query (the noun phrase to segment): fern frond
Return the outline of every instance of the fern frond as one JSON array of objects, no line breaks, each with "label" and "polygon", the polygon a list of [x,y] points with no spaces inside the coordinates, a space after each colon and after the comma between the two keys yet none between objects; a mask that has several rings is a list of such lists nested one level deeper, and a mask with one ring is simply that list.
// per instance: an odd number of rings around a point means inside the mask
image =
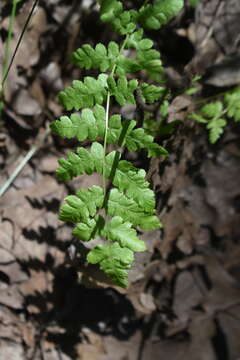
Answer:
[{"label": "fern frond", "polygon": [[132,228],[132,224],[129,222],[124,222],[124,221],[120,216],[116,216],[111,219],[111,221],[107,223],[101,232],[101,236],[106,238],[110,241],[114,242],[118,242],[121,247],[130,249],[130,250],[139,252],[140,251],[145,251],[146,247],[144,241],[143,241],[138,238],[136,230]]},{"label": "fern frond", "polygon": [[77,225],[73,231],[73,234],[84,241],[88,241],[97,235],[104,237],[109,241],[114,243],[110,245],[99,245],[93,249],[88,253],[87,260],[93,264],[100,263],[100,269],[110,276],[117,285],[126,287],[128,283],[127,279],[128,275],[127,271],[131,266],[133,259],[133,251],[145,251],[146,247],[144,242],[138,238],[136,231],[132,228],[132,224],[128,221],[124,222],[122,218],[118,216],[113,217],[110,222],[105,223],[103,217],[99,216],[97,219],[91,219],[86,223],[81,223]]},{"label": "fern frond", "polygon": [[114,19],[114,21],[112,21],[112,25],[113,25],[115,31],[119,33],[121,35],[125,35],[130,34],[135,30],[136,26],[135,21],[137,14],[135,11],[131,10],[129,11],[123,11],[119,16],[119,17]]},{"label": "fern frond", "polygon": [[[139,102],[152,103],[161,99],[162,105],[159,110],[164,120],[168,112],[168,102],[164,99],[165,89],[159,86],[144,83],[139,85],[137,80],[126,74],[144,70],[155,82],[161,80],[162,66],[159,52],[153,49],[153,41],[143,37],[143,29],[136,30],[140,23],[151,29],[157,29],[175,15],[183,5],[183,0],[156,0],[141,7],[139,11],[124,9],[123,2],[116,0],[99,0],[101,21],[110,23],[118,33],[125,36],[120,46],[112,41],[106,46],[100,43],[93,47],[86,43],[72,54],[73,63],[83,69],[100,69],[102,73],[96,78],[88,76],[82,81],[73,81],[71,85],[59,94],[59,98],[66,110],[82,111],[55,120],[51,125],[52,132],[63,138],[76,137],[80,142],[87,140],[93,141],[90,150],[79,146],[75,152],[68,152],[66,158],[60,159],[57,174],[62,180],[70,180],[79,175],[98,173],[102,176],[103,188],[95,186],[77,191],[75,195],[68,196],[61,207],[59,216],[61,220],[74,223],[73,235],[83,241],[89,241],[99,236],[107,240],[109,244],[96,246],[88,253],[87,260],[93,264],[97,264],[118,286],[127,287],[128,270],[134,261],[133,251],[145,251],[146,247],[143,241],[138,238],[136,228],[151,230],[161,228],[161,223],[156,215],[154,194],[146,180],[146,172],[133,166],[129,161],[122,160],[120,151],[107,152],[107,144],[112,144],[119,148],[127,147],[131,151],[146,149],[149,157],[167,155],[166,150],[154,142],[154,138],[142,128],[135,128],[139,124],[134,120],[123,119],[117,114],[111,115],[110,107],[112,99],[120,105],[135,104],[135,97],[140,95]],[[219,109],[218,116],[214,110],[204,108],[200,117],[206,122],[213,142],[221,131],[223,110]],[[237,112],[229,107],[229,115]],[[130,47],[134,51],[126,51]],[[97,141],[102,140],[103,145]],[[101,105],[105,102],[105,108]]]},{"label": "fern frond", "polygon": [[132,59],[126,57],[121,54],[118,44],[112,41],[111,41],[106,49],[104,45],[100,43],[96,45],[95,49],[88,44],[84,45],[76,51],[72,53],[72,60],[75,65],[87,70],[92,69],[98,69],[103,72],[111,71],[115,65],[115,73],[118,75],[124,75],[128,73],[136,72],[142,68],[142,66]]},{"label": "fern frond", "polygon": [[138,22],[145,28],[150,29],[157,30],[163,25],[164,25],[181,10],[184,4],[183,0],[154,0],[153,4],[149,4],[142,7],[139,11]]},{"label": "fern frond", "polygon": [[129,36],[126,43],[126,48],[133,48],[137,50],[146,50],[152,48],[153,44],[153,41],[149,39],[145,38],[143,40],[143,29],[139,29],[130,35]]},{"label": "fern frond", "polygon": [[[153,191],[149,189],[149,183],[145,181],[146,174],[144,170],[135,168],[131,163],[125,160],[121,160],[118,165],[113,181],[112,181],[114,185],[120,189],[120,191],[124,191],[128,197],[136,201],[139,205],[142,208],[146,211],[152,211],[155,206],[155,202],[154,195]],[[112,159],[111,160],[115,161],[112,155]]]},{"label": "fern frond", "polygon": [[59,218],[63,221],[71,222],[77,224],[73,230],[73,235],[84,241],[89,241],[93,239],[97,236],[101,236],[113,241],[119,241],[123,247],[127,247],[135,251],[144,251],[145,247],[143,242],[139,240],[134,229],[130,226],[138,226],[144,230],[150,230],[158,228],[161,226],[159,219],[154,214],[154,210],[146,212],[140,208],[136,201],[130,199],[117,189],[111,189],[107,203],[107,214],[115,219],[106,224],[103,218],[97,214],[97,210],[103,208],[104,200],[103,188],[94,186],[86,190],[80,190],[77,195],[69,196],[65,199],[65,203],[61,206]]},{"label": "fern frond", "polygon": [[[67,160],[62,158],[59,161],[60,166],[57,170],[57,175],[63,180],[69,180],[84,173],[91,174],[95,171],[103,175],[103,163],[106,171],[104,173],[107,178],[112,180],[113,185],[119,188],[120,190],[125,192],[128,197],[136,201],[144,211],[150,211],[154,209],[155,203],[153,191],[149,189],[149,183],[145,181],[146,172],[142,169],[138,169],[129,162],[125,160],[119,160],[119,153],[114,151],[110,153],[104,158],[104,151],[102,145],[96,142],[93,142],[90,152],[84,148],[78,148],[76,153],[71,152],[67,154]],[[114,176],[112,179],[112,171],[115,166]]]},{"label": "fern frond", "polygon": [[89,217],[93,217],[97,214],[97,209],[102,208],[104,199],[104,195],[102,187],[97,186],[93,186],[87,189],[82,189],[77,191],[76,195],[71,195],[65,198],[65,204],[61,206],[60,210],[60,214],[59,216],[60,220],[75,223],[88,220]]},{"label": "fern frond", "polygon": [[233,92],[227,93],[224,97],[224,101],[227,107],[227,115],[229,118],[233,118],[235,122],[240,122],[240,89],[238,86],[237,88],[232,91]]},{"label": "fern frond", "polygon": [[200,123],[202,123],[206,124],[206,127],[209,131],[209,140],[212,144],[216,143],[218,139],[219,139],[223,132],[223,130],[227,123],[225,119],[221,118],[226,112],[223,107],[223,105],[220,101],[216,101],[205,105],[200,109],[200,114],[191,114],[191,117]]},{"label": "fern frond", "polygon": [[56,171],[59,178],[65,181],[70,180],[75,177],[83,174],[87,174],[91,175],[95,169],[100,173],[102,173],[103,156],[103,148],[101,144],[94,142],[91,147],[91,151],[90,152],[84,148],[78,147],[76,153],[70,152],[67,155],[67,160],[63,158],[59,159],[59,163],[60,167]]},{"label": "fern frond", "polygon": [[121,1],[113,0],[98,0],[98,2],[100,6],[100,17],[101,21],[105,22],[109,22],[114,20],[117,17],[123,12],[123,7]]},{"label": "fern frond", "polygon": [[72,86],[67,88],[59,94],[59,98],[66,110],[71,110],[73,109],[78,110],[84,107],[88,107],[90,108],[97,104],[102,104],[106,99],[107,93],[107,89],[110,93],[116,100],[120,105],[124,105],[128,103],[135,104],[134,92],[138,86],[138,82],[135,78],[129,81],[123,76],[119,77],[116,82],[112,75],[100,74],[97,80],[91,77],[85,77],[84,82],[76,80],[72,82]]},{"label": "fern frond", "polygon": [[155,210],[149,211],[147,212],[142,209],[137,202],[132,199],[128,198],[124,193],[115,188],[110,191],[107,206],[107,215],[112,216],[119,216],[125,221],[130,221],[134,227],[137,226],[144,230],[152,230],[160,228],[161,224],[159,220],[155,215]]},{"label": "fern frond", "polygon": [[160,81],[163,70],[162,63],[160,59],[160,53],[157,51],[153,49],[148,49],[150,50],[142,50],[137,52],[137,55],[136,60],[139,65],[142,69],[146,70],[151,79],[152,79],[156,81]]},{"label": "fern frond", "polygon": [[85,107],[92,107],[96,104],[102,104],[106,100],[107,94],[107,80],[108,76],[105,74],[100,74],[97,79],[90,77],[85,77],[83,82],[75,79],[72,83],[72,86],[65,88],[65,90],[60,92],[59,99],[62,104],[66,110],[71,110],[73,109],[78,110]]},{"label": "fern frond", "polygon": [[100,6],[100,10],[101,20],[104,22],[111,22],[115,31],[119,33],[121,35],[125,35],[130,34],[135,30],[136,26],[135,21],[137,17],[137,12],[133,10],[125,11],[124,12],[122,4],[120,1],[114,0],[98,0],[98,2]]},{"label": "fern frond", "polygon": [[223,134],[224,130],[225,127],[227,123],[225,119],[219,118],[215,118],[210,121],[209,121],[207,125],[207,129],[209,130],[209,139],[210,143],[214,144],[220,137]]},{"label": "fern frond", "polygon": [[153,80],[158,81],[161,79],[161,74],[163,70],[162,64],[160,58],[160,53],[152,48],[153,46],[153,41],[147,38],[143,38],[143,29],[139,29],[141,30],[136,31],[130,35],[127,41],[126,46],[128,48],[134,48],[136,51],[136,56],[135,61],[138,66],[146,71]]},{"label": "fern frond", "polygon": [[84,45],[71,54],[72,60],[75,65],[88,70],[91,69],[100,69],[101,72],[111,71],[118,58],[120,53],[118,43],[111,41],[106,49],[104,44],[98,43],[95,48],[95,49],[88,44]]},{"label": "fern frond", "polygon": [[218,101],[204,105],[200,110],[200,111],[203,117],[205,117],[209,119],[216,118],[220,117],[222,114],[223,109],[223,105],[222,102]]},{"label": "fern frond", "polygon": [[128,275],[127,271],[131,266],[134,259],[133,251],[125,247],[122,247],[116,242],[111,245],[99,245],[94,248],[88,253],[87,257],[87,261],[90,263],[95,264],[99,263],[100,269],[104,271],[108,275],[109,275],[113,282],[118,285],[125,288],[128,284]]},{"label": "fern frond", "polygon": [[147,149],[148,153],[148,157],[168,156],[168,151],[161,146],[155,143],[154,144],[154,140],[153,136],[147,134],[143,128],[137,128],[139,129],[135,129],[128,134],[126,136],[126,144],[127,148],[131,151],[138,151],[141,149]]},{"label": "fern frond", "polygon": [[94,218],[90,218],[83,222],[77,224],[74,229],[73,228],[72,234],[80,240],[83,241],[88,241],[92,240],[98,236],[100,236],[100,231],[102,227],[104,224],[104,220],[100,215],[96,215]]},{"label": "fern frond", "polygon": [[67,138],[69,139],[75,137],[80,141],[85,141],[88,137],[90,140],[94,140],[97,138],[99,131],[98,126],[97,119],[94,115],[93,111],[89,109],[83,109],[81,114],[73,114],[69,117],[65,116],[60,117],[60,119],[52,122],[50,126],[53,133],[63,138]]},{"label": "fern frond", "polygon": [[163,87],[154,85],[150,85],[146,83],[142,83],[140,89],[141,87],[141,93],[143,98],[146,103],[153,103],[161,98],[165,90]]},{"label": "fern frond", "polygon": [[160,80],[160,75],[163,71],[162,64],[160,58],[160,53],[152,48],[153,44],[151,40],[146,38],[142,39],[143,33],[142,29],[130,34],[130,37],[126,43],[126,48],[132,47],[136,49],[137,53],[135,58],[127,58],[121,54],[118,44],[112,41],[109,44],[107,48],[102,44],[100,43],[96,45],[95,49],[87,43],[71,54],[73,63],[81,68],[90,69],[99,69],[103,72],[112,70],[114,66],[116,66],[115,73],[120,76],[129,73],[133,73],[140,70],[146,70],[151,77],[156,80]]},{"label": "fern frond", "polygon": [[110,94],[115,97],[116,101],[122,106],[128,103],[133,104],[135,104],[135,101],[134,92],[138,86],[138,82],[135,78],[129,81],[123,76],[119,77],[116,82],[113,76],[110,75],[107,80],[107,81],[109,88]]},{"label": "fern frond", "polygon": [[[92,109],[83,109],[81,114],[73,114],[69,117],[63,115],[59,120],[55,120],[50,126],[53,133],[63,138],[71,138],[76,137],[79,141],[83,141],[87,139],[94,140],[98,138],[104,138],[105,130],[105,121],[106,113],[104,107],[97,105]],[[154,138],[146,133],[143,128],[135,129],[136,121],[132,120],[121,120],[121,116],[117,114],[110,116],[109,123],[109,127],[107,135],[107,144],[116,144],[120,145],[119,142],[124,131],[125,137],[121,145],[122,146],[126,145],[130,151],[138,151],[145,148],[148,150],[148,155],[149,157],[153,156],[168,155],[168,152],[162,147],[154,142]]]}]

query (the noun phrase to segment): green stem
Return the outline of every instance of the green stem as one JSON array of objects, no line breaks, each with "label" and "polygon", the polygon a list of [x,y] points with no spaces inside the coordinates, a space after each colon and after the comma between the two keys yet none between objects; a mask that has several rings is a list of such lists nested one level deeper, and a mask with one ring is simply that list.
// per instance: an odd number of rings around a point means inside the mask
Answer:
[{"label": "green stem", "polygon": [[[106,159],[107,141],[108,131],[109,121],[109,117],[110,99],[111,95],[109,91],[108,90],[107,96],[105,114],[106,112],[105,121],[105,131],[104,135],[103,154],[103,181],[104,196],[106,196],[107,189],[106,180],[106,162],[105,157]],[[127,34],[124,40],[120,49],[120,50],[119,54],[120,56],[125,47],[129,37]],[[111,76],[113,76],[115,72],[116,68],[116,64],[114,64],[114,65],[111,72]]]},{"label": "green stem", "polygon": [[106,158],[107,140],[108,131],[109,117],[110,97],[110,93],[108,90],[107,97],[106,107],[105,114],[106,112],[105,121],[105,130],[104,139],[103,152],[104,156],[103,161],[104,161],[103,166],[103,181],[104,197],[106,194],[106,163],[105,156]]}]

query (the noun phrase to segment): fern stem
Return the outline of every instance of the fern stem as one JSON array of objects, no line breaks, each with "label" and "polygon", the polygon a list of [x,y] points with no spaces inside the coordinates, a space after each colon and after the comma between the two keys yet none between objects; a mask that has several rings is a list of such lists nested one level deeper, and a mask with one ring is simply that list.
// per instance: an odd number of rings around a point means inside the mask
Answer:
[{"label": "fern stem", "polygon": [[103,167],[103,181],[104,197],[106,194],[106,162],[105,158],[106,154],[107,144],[108,126],[109,122],[109,116],[110,98],[110,94],[109,90],[107,94],[106,109],[105,126],[104,142],[103,149],[104,155],[103,162],[104,160]]},{"label": "fern stem", "polygon": [[[105,131],[104,135],[103,154],[103,182],[104,196],[106,196],[107,189],[106,180],[106,164],[105,160],[107,147],[107,138],[108,134],[109,118],[110,99],[111,95],[109,91],[108,90],[107,96],[105,114],[106,112],[105,121]],[[119,54],[121,54],[125,47],[129,37],[127,34],[121,46]],[[116,68],[116,64],[114,64],[114,65],[111,72],[111,76],[113,76],[115,72]]]}]

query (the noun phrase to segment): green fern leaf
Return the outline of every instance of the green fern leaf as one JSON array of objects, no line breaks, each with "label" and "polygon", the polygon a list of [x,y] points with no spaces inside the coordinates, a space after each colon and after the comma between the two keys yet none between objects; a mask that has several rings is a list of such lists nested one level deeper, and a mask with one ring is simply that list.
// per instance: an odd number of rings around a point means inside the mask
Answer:
[{"label": "green fern leaf", "polygon": [[65,198],[65,204],[61,206],[60,211],[60,217],[59,215],[60,220],[70,222],[77,223],[81,221],[85,221],[89,219],[89,217],[95,217],[98,208],[102,208],[104,199],[104,195],[102,187],[97,186],[93,186],[88,189],[82,189],[77,191],[76,195],[71,195]]},{"label": "green fern leaf", "polygon": [[[129,162],[125,160],[118,161],[118,164],[113,179],[111,179],[114,186],[118,187],[120,190],[125,192],[128,197],[132,198],[146,211],[151,211],[154,209],[155,203],[154,195],[153,191],[149,189],[149,183],[145,181],[146,172],[142,169],[138,169]],[[106,177],[110,179],[113,166],[116,160],[117,153],[114,151],[107,155],[105,159],[106,173]]]},{"label": "green fern leaf", "polygon": [[72,86],[67,88],[59,94],[59,100],[68,111],[73,109],[78,110],[84,107],[92,107],[96,104],[102,104],[106,100],[107,92],[106,87],[107,89],[107,80],[108,76],[105,74],[100,74],[97,79],[90,77],[85,77],[84,82],[77,80],[73,81]]},{"label": "green fern leaf", "polygon": [[[63,180],[69,180],[84,173],[91,174],[95,171],[103,175],[103,162],[105,165],[105,176],[110,179],[113,167],[117,157],[119,157],[118,153],[114,151],[108,154],[104,162],[103,153],[103,148],[101,144],[94,142],[91,147],[91,151],[90,152],[83,148],[78,148],[76,154],[71,152],[67,154],[67,160],[61,158],[59,161],[60,166],[57,170],[57,175]],[[142,169],[138,169],[129,162],[124,160],[118,162],[115,166],[116,167],[114,177],[111,182],[121,190],[125,192],[127,196],[134,199],[145,211],[153,211],[155,204],[154,195],[153,191],[149,189],[149,183],[145,181],[146,172]]]},{"label": "green fern leaf", "polygon": [[110,222],[106,224],[104,228],[101,232],[101,236],[106,237],[108,240],[113,241],[117,241],[123,248],[125,247],[133,251],[145,251],[146,247],[144,241],[140,240],[137,235],[136,230],[132,229],[132,224],[129,222],[124,222],[122,218],[120,216],[116,216],[112,218]]},{"label": "green fern leaf", "polygon": [[223,104],[219,101],[215,102],[214,102],[204,105],[200,110],[202,115],[210,119],[212,118],[216,118],[221,116],[223,109]]},{"label": "green fern leaf", "polygon": [[[93,110],[87,109],[82,110],[81,114],[72,114],[70,117],[64,116],[59,119],[54,121],[50,126],[53,133],[63,138],[71,138],[76,137],[79,141],[83,141],[87,139],[95,140],[99,137],[103,139],[105,132],[105,119],[106,115],[105,110],[102,106],[96,105]],[[136,121],[132,120],[127,120],[121,121],[121,116],[116,114],[111,116],[109,120],[109,128],[107,134],[107,144],[117,144],[122,146],[126,145],[130,151],[138,151],[144,148],[148,149],[148,155],[149,157],[153,156],[168,155],[167,151],[158,144],[153,143],[154,139],[151,135],[147,135],[144,130],[141,128],[133,130],[136,125]],[[123,133],[125,134],[124,140],[120,145],[119,142]]]},{"label": "green fern leaf", "polygon": [[216,118],[212,120],[207,124],[207,129],[210,130],[209,135],[209,139],[212,144],[213,144],[219,139],[222,134],[227,123],[226,120],[225,120],[221,118]]},{"label": "green fern leaf", "polygon": [[221,116],[224,115],[225,111],[223,108],[223,104],[219,101],[217,101],[204,105],[200,110],[200,115],[198,114],[191,114],[191,117],[200,123],[202,123],[206,124],[206,127],[209,131],[209,139],[210,143],[214,144],[219,139],[223,132],[223,130],[227,123]]},{"label": "green fern leaf", "polygon": [[135,63],[142,69],[146,70],[149,75],[153,80],[158,81],[161,79],[161,74],[163,70],[162,64],[160,58],[160,54],[158,51],[151,49],[153,45],[153,41],[147,38],[143,38],[143,29],[140,29],[129,36],[129,38],[126,44],[126,48],[133,48],[137,50],[137,54],[136,56]]},{"label": "green fern leaf", "polygon": [[116,242],[111,245],[99,245],[94,248],[88,253],[87,257],[87,261],[92,264],[100,263],[100,269],[104,271],[112,280],[115,284],[120,286],[126,288],[128,284],[128,279],[127,281],[128,275],[127,271],[131,267],[134,257],[133,252],[127,248],[123,248]]},{"label": "green fern leaf", "polygon": [[209,120],[200,115],[195,113],[193,113],[190,115],[191,117],[192,118],[197,121],[197,122],[206,124],[208,121]]},{"label": "green fern leaf", "polygon": [[[126,43],[126,48],[135,48],[136,50],[140,50],[138,49],[142,48],[140,44],[142,40],[143,34],[143,29],[140,29],[136,31],[129,36]],[[151,48],[153,44],[153,43],[149,38],[149,47],[147,48]]]},{"label": "green fern leaf", "polygon": [[158,86],[152,85],[146,84],[148,83],[144,83],[142,84],[141,85],[141,91],[144,101],[148,103],[153,103],[161,98],[165,90],[165,88]]},{"label": "green fern leaf", "polygon": [[153,5],[149,4],[140,8],[138,20],[143,27],[150,29],[158,30],[161,26],[165,24],[180,11],[184,4],[183,0],[155,0]]},{"label": "green fern leaf", "polygon": [[94,172],[95,168],[99,173],[102,173],[103,155],[103,148],[101,144],[94,142],[91,147],[91,151],[90,152],[84,148],[77,148],[77,153],[69,152],[67,155],[67,160],[62,158],[58,161],[60,166],[57,170],[57,176],[64,181],[68,181],[75,177],[86,173],[90,175]]},{"label": "green fern leaf", "polygon": [[98,0],[98,1],[100,5],[100,10],[101,20],[104,22],[111,22],[113,26],[115,31],[122,35],[125,35],[130,34],[135,30],[136,26],[135,21],[137,17],[137,12],[133,10],[127,11],[123,11],[123,7],[121,2],[120,1],[112,0]]},{"label": "green fern leaf", "polygon": [[125,221],[130,221],[134,226],[138,226],[144,230],[152,230],[160,228],[161,224],[158,218],[154,214],[154,210],[146,212],[140,207],[136,201],[125,196],[122,192],[117,189],[112,189],[110,192],[108,201],[107,206],[107,214],[110,216],[119,216]]},{"label": "green fern leaf", "polygon": [[[138,50],[136,60],[139,65],[140,65],[142,69],[146,70],[151,78],[157,81],[161,79],[161,73],[163,73],[163,69],[161,60],[160,59],[160,53],[157,51],[153,49],[141,49],[141,45],[140,46],[139,51]],[[144,39],[139,43],[144,45],[147,41],[149,39]]]},{"label": "green fern leaf", "polygon": [[[116,114],[111,116],[109,120],[109,127],[107,135],[107,144],[117,144],[120,146],[125,146],[131,151],[138,151],[142,149],[147,149],[149,157],[166,156],[168,155],[168,152],[161,146],[155,143],[154,142],[154,138],[146,133],[143,128],[133,129],[136,125],[136,121],[132,120],[125,120],[121,121],[121,116]],[[105,111],[102,107],[102,121],[103,127],[101,133],[99,130],[98,136],[103,137],[105,129],[105,125],[104,121],[105,117]],[[124,132],[124,140],[120,143],[121,136]],[[101,109],[100,105],[98,108]]]},{"label": "green fern leaf", "polygon": [[227,106],[227,115],[229,118],[233,118],[235,122],[240,122],[240,89],[239,87],[235,89],[230,93],[227,93],[224,98],[224,101]]},{"label": "green fern leaf", "polygon": [[122,106],[128,103],[133,104],[135,104],[134,92],[136,89],[138,85],[138,81],[135,79],[133,79],[129,81],[123,76],[119,77],[117,81],[117,83],[111,74],[107,80],[109,88],[110,93],[114,96],[117,102]]},{"label": "green fern leaf", "polygon": [[141,65],[138,64],[135,60],[127,58],[121,55],[117,60],[116,63],[116,74],[120,76],[123,76],[128,73],[133,73],[142,69]]},{"label": "green fern leaf", "polygon": [[[110,117],[109,122],[109,128],[107,134],[107,143],[110,144],[118,144],[118,146],[124,146],[126,141],[131,133],[133,129],[136,125],[136,121],[132,120],[126,120],[122,121],[120,115],[116,114]],[[124,138],[123,136],[124,133]]]},{"label": "green fern leaf", "polygon": [[132,198],[146,211],[151,211],[154,209],[155,205],[154,193],[149,187],[149,183],[145,181],[146,172],[142,169],[137,169],[128,161],[124,160],[120,161],[117,169],[116,174],[113,180],[113,184],[118,187],[120,191],[124,191],[128,197]]},{"label": "green fern leaf", "polygon": [[[50,126],[53,133],[63,138],[71,138],[76,137],[79,141],[83,141],[87,139],[95,140],[98,137],[104,138],[105,130],[105,119],[106,115],[105,110],[102,106],[97,104],[93,109],[83,109],[81,114],[73,114],[69,117],[65,116],[59,118],[61,119],[53,121]],[[109,139],[109,143],[114,143],[116,139],[112,133],[110,128],[109,137],[111,138],[112,142]],[[109,123],[114,125],[114,120],[116,116],[117,116],[121,124],[120,116],[115,115],[110,118]],[[119,133],[121,130],[121,126],[119,126]],[[113,130],[114,133],[114,127]]]},{"label": "green fern leaf", "polygon": [[90,69],[100,69],[101,72],[111,71],[119,56],[119,45],[115,42],[111,41],[108,45],[108,49],[103,44],[99,43],[96,45],[95,49],[88,44],[84,45],[80,48],[73,52],[71,56],[73,63],[81,68]]},{"label": "green fern leaf", "polygon": [[88,241],[92,240],[98,236],[100,236],[102,230],[105,224],[105,222],[102,216],[98,215],[97,214],[94,218],[90,218],[88,219],[84,222],[78,223],[72,231],[73,235],[82,241]]},{"label": "green fern leaf", "polygon": [[145,148],[148,150],[148,157],[155,157],[163,155],[163,156],[167,156],[168,152],[164,148],[157,144],[153,142],[154,140],[153,136],[147,134],[143,128],[139,128],[133,130],[126,135],[126,144],[127,148],[131,151],[138,151]]},{"label": "green fern leaf", "polygon": [[114,0],[98,0],[98,2],[100,5],[100,15],[101,21],[105,22],[109,22],[112,21],[122,13],[123,9],[122,3],[120,1]]},{"label": "green fern leaf", "polygon": [[88,44],[84,45],[80,48],[71,54],[73,63],[81,68],[90,69],[99,69],[103,72],[110,71],[113,69],[114,65],[116,66],[115,73],[121,77],[127,73],[133,73],[142,69],[146,70],[150,73],[162,72],[162,69],[159,52],[152,50],[146,51],[147,45],[150,41],[152,47],[152,43],[150,39],[145,39],[141,41],[140,40],[139,51],[136,59],[131,59],[121,55],[118,44],[112,41],[109,44],[107,49],[103,44],[100,43],[96,45],[95,49]]},{"label": "green fern leaf", "polygon": [[87,221],[79,223],[76,225],[72,232],[72,234],[80,240],[83,241],[88,241],[92,240],[97,236],[99,235],[99,231],[98,227],[96,230],[97,224],[97,223],[96,219],[92,218],[93,219],[88,219]]},{"label": "green fern leaf", "polygon": [[134,22],[135,19],[137,14],[135,11],[131,10],[129,11],[125,11],[120,14],[118,18],[117,16],[112,23],[115,31],[119,33],[121,35],[125,35],[130,34],[135,31],[136,25]]},{"label": "green fern leaf", "polygon": [[60,117],[60,119],[53,122],[50,126],[53,133],[63,138],[67,138],[69,139],[75,137],[80,141],[83,141],[88,138],[91,140],[95,140],[99,133],[97,124],[98,126],[97,120],[93,112],[89,109],[83,109],[81,115],[77,114],[72,114],[70,118],[66,116]]}]

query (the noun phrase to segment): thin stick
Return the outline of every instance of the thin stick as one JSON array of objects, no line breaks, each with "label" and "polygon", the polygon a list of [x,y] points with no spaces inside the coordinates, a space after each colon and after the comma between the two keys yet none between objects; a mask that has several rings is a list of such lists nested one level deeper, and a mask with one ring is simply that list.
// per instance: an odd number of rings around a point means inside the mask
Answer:
[{"label": "thin stick", "polygon": [[9,24],[8,29],[8,34],[7,38],[5,51],[2,70],[3,70],[2,74],[2,78],[4,79],[8,63],[10,51],[10,45],[12,37],[13,27],[14,20],[16,16],[16,12],[17,4],[19,1],[20,0],[13,0],[13,4],[11,12]]},{"label": "thin stick", "polygon": [[2,90],[4,86],[4,84],[7,78],[12,65],[17,52],[23,37],[27,27],[30,21],[31,17],[38,2],[38,0],[35,0],[34,4],[33,5],[26,21],[24,25],[23,29],[19,38],[13,54],[11,60],[5,73],[2,82]]},{"label": "thin stick", "polygon": [[0,197],[4,194],[12,183],[22,170],[28,162],[36,152],[42,144],[44,140],[48,135],[50,133],[50,129],[48,128],[47,128],[44,133],[39,136],[39,139],[36,140],[36,142],[28,152],[14,171],[8,179],[3,185],[0,189]]}]

